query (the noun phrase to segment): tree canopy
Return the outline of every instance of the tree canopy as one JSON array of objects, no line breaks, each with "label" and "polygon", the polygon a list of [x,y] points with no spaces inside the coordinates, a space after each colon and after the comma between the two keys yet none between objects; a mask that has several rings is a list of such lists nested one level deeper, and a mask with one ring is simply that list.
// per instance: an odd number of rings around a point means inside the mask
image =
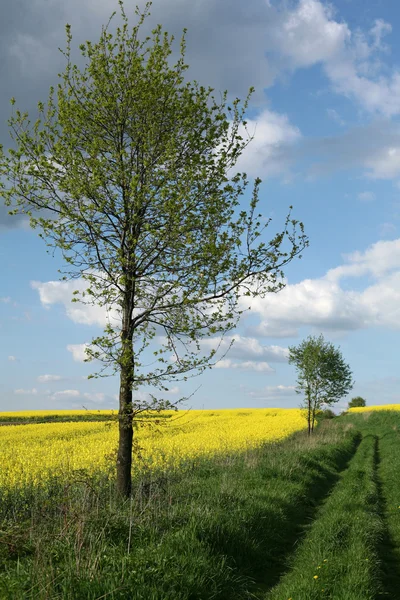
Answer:
[{"label": "tree canopy", "polygon": [[310,336],[297,346],[289,347],[289,364],[294,364],[298,372],[297,387],[296,392],[305,395],[303,406],[306,412],[309,434],[313,432],[315,423],[316,412],[323,406],[330,406],[338,401],[350,391],[354,384],[350,367],[345,362],[339,348],[335,348],[331,343],[326,341],[321,333],[320,337]]},{"label": "tree canopy", "polygon": [[348,408],[359,407],[365,407],[366,405],[366,400],[360,396],[356,396],[351,399],[348,404]]},{"label": "tree canopy", "polygon": [[[127,17],[119,0],[124,26],[117,29],[116,42],[104,27],[99,42],[79,46],[88,63],[83,73],[70,60],[71,27],[66,24],[67,42],[67,67],[58,86],[58,101],[55,105],[51,86],[46,116],[44,102],[38,102],[39,119],[29,131],[28,114],[18,111],[8,120],[17,149],[9,149],[8,157],[0,146],[0,173],[8,185],[0,181],[0,194],[8,207],[14,199],[17,207],[8,214],[26,213],[33,228],[40,227],[47,246],[59,247],[66,262],[76,268],[66,275],[87,281],[89,286],[75,301],[118,309],[117,323],[109,319],[102,336],[95,337],[86,352],[86,360],[99,359],[105,367],[90,377],[101,377],[108,366],[120,374],[119,413],[119,446],[117,460],[117,486],[122,495],[130,494],[133,427],[133,419],[141,410],[171,408],[171,402],[151,393],[151,402],[135,399],[137,391],[148,385],[166,393],[169,382],[195,375],[212,365],[215,349],[205,353],[200,340],[212,336],[217,341],[236,325],[240,316],[239,301],[243,296],[254,296],[277,292],[284,287],[283,268],[309,244],[302,223],[291,217],[291,206],[279,232],[269,235],[270,219],[263,221],[258,210],[259,177],[255,181],[253,195],[247,207],[239,199],[248,183],[246,173],[237,173],[230,181],[226,174],[248,144],[237,132],[254,87],[250,89],[243,110],[239,113],[237,98],[225,113],[226,90],[221,104],[207,105],[212,91],[195,82],[182,85],[185,66],[182,58],[171,69],[167,61],[173,36],[160,40],[161,24],[154,28],[152,49],[140,52],[150,37],[140,44],[137,35],[149,4],[129,37]],[[184,34],[181,43],[182,57],[185,50]]]}]

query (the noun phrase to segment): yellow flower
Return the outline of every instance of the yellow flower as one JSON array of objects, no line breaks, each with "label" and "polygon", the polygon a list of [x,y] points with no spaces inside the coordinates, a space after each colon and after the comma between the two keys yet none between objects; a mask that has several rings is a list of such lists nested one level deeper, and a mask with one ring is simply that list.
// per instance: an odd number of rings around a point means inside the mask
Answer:
[{"label": "yellow flower", "polygon": [[312,578],[314,578],[314,580],[318,579],[318,575],[316,575]]},{"label": "yellow flower", "polygon": [[327,558],[326,560],[325,558],[323,562],[327,562]]},{"label": "yellow flower", "polygon": [[[305,428],[306,424],[299,409],[252,409],[246,410],[223,409],[214,411],[192,410],[177,417],[173,411],[163,412],[165,424],[157,431],[142,427],[137,433],[137,439],[141,448],[141,459],[135,452],[133,463],[133,472],[139,472],[142,467],[151,469],[170,465],[177,467],[187,459],[194,460],[203,456],[221,455],[227,452],[242,451],[286,438],[294,432]],[[55,422],[12,425],[1,428],[0,445],[1,466],[0,473],[0,489],[32,483],[42,482],[54,473],[66,478],[75,471],[85,469],[90,474],[97,471],[114,472],[114,459],[108,460],[118,445],[118,422],[110,420],[115,411],[100,411],[105,417],[109,415],[110,421]],[[27,411],[19,413],[1,413],[0,420],[8,415],[16,420],[33,416],[50,416],[56,414],[74,417],[87,411]]]}]

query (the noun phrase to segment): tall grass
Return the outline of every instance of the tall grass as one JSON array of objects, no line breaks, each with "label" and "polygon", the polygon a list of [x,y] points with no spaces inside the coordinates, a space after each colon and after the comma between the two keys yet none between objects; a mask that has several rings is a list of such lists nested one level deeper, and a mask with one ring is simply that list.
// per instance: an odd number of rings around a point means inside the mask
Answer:
[{"label": "tall grass", "polygon": [[42,485],[0,492],[0,598],[13,600],[76,599],[150,600],[241,599],[257,597],[276,583],[286,568],[286,561],[305,526],[334,485],[356,449],[360,437],[353,427],[348,429],[336,421],[323,424],[311,439],[301,431],[280,443],[268,444],[255,450],[199,460],[174,471],[144,472],[135,480],[131,499],[123,502],[117,499],[113,485],[100,474],[89,477],[83,472],[75,476],[75,481],[65,482],[56,477]]}]

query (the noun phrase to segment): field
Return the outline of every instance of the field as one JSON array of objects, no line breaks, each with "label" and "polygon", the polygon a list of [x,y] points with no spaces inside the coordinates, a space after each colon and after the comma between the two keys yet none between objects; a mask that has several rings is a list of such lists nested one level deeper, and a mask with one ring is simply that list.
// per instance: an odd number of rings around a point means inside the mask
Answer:
[{"label": "field", "polygon": [[[0,487],[4,488],[37,483],[57,474],[67,480],[70,474],[79,470],[91,475],[98,471],[107,471],[112,478],[115,459],[113,452],[116,447],[118,438],[118,424],[116,420],[109,420],[113,411],[101,411],[90,413],[83,411],[66,411],[62,415],[49,411],[38,411],[38,416],[31,413],[3,413],[0,422],[27,423],[2,427],[0,438],[0,454],[2,458],[2,468],[0,474]],[[305,428],[305,422],[298,409],[261,409],[257,410],[229,410],[207,411],[195,410],[182,412],[166,411],[155,416],[145,415],[140,419],[136,437],[137,445],[135,454],[134,471],[140,472],[146,469],[157,471],[179,467],[183,463],[228,452],[247,450],[267,442],[273,442],[284,438],[294,432]],[[31,424],[32,420],[44,422]],[[82,416],[84,421],[75,421]],[[64,421],[58,423],[56,417]]]},{"label": "field", "polygon": [[314,436],[307,437],[304,417],[296,410],[193,411],[164,414],[150,426],[151,419],[138,429],[135,453],[133,494],[123,505],[115,499],[113,479],[113,450],[116,440],[116,422],[111,413],[82,414],[83,422],[78,414],[2,414],[0,432],[2,470],[0,485],[0,600],[44,599],[183,600],[219,599],[310,600],[325,598],[344,600],[400,599],[400,411],[393,406],[352,410],[347,414],[327,421],[320,418]]}]

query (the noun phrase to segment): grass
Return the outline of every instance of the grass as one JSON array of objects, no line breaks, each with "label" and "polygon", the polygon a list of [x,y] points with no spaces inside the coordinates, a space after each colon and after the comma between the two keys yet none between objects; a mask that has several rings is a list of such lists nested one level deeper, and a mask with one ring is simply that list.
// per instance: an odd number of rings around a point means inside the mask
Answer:
[{"label": "grass", "polygon": [[346,416],[347,420],[357,424],[358,428],[366,435],[376,435],[378,439],[376,458],[377,479],[379,498],[379,508],[383,524],[383,534],[377,548],[382,570],[382,589],[376,598],[386,598],[390,599],[400,597],[400,481],[399,476],[400,454],[400,413],[389,411],[381,411]]},{"label": "grass", "polygon": [[[95,422],[102,421],[106,422],[118,420],[118,411],[87,411],[86,413],[82,411],[71,411],[57,411],[28,411],[27,414],[9,413],[0,413],[0,425],[17,425],[28,424],[51,423],[74,422]],[[143,416],[143,420],[152,421],[171,418],[172,414],[154,413],[147,413]],[[34,412],[39,413],[38,415],[31,414]],[[46,413],[50,414],[40,414],[41,412]]]},{"label": "grass", "polygon": [[305,432],[298,432],[282,442],[266,444],[258,449],[188,462],[179,469],[154,472],[144,471],[135,479],[131,500],[118,502],[113,484],[100,474],[77,473],[73,481],[66,482],[56,477],[40,486],[0,491],[0,600],[102,600],[140,600],[317,600],[371,600],[400,598],[400,412],[375,411],[370,413],[350,413],[338,418],[322,421],[310,439]]},{"label": "grass", "polygon": [[234,599],[257,598],[278,581],[286,568],[287,557],[292,554],[293,544],[304,535],[304,527],[316,513],[318,507],[338,481],[340,474],[355,452],[361,438],[354,428],[347,429],[336,420],[320,427],[310,441],[302,431],[282,442],[267,445],[256,450],[199,461],[197,465],[155,475],[144,474],[135,481],[131,500],[122,504],[117,502],[114,489],[102,476],[89,478],[82,472],[75,482],[66,483],[56,478],[41,487],[24,488],[8,494],[3,490],[0,500],[0,598],[14,600],[71,599],[156,600]]},{"label": "grass", "polygon": [[382,522],[379,512],[379,500],[376,473],[376,462],[377,440],[376,436],[368,435],[361,442],[353,458],[329,497],[319,511],[306,536],[292,560],[291,569],[272,592],[265,597],[269,600],[279,600],[292,597],[298,600],[311,600],[323,598],[342,598],[348,600],[373,600],[380,585],[380,576],[377,551],[377,545],[382,533]]}]

